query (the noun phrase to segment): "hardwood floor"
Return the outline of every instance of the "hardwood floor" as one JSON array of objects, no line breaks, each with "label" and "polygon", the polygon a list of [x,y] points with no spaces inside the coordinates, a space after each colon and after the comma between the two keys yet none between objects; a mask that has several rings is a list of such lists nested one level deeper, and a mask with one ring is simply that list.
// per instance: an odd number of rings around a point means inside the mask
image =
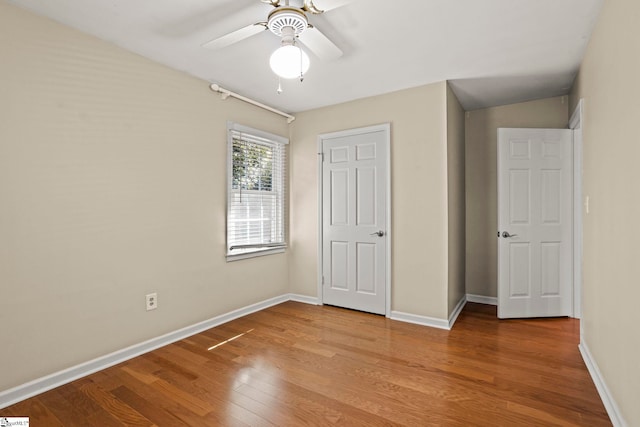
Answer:
[{"label": "hardwood floor", "polygon": [[288,302],[222,325],[1,410],[0,416],[30,416],[31,426],[261,426],[336,425],[355,426],[401,425],[492,426],[611,425],[578,351],[579,321],[572,319],[518,320],[498,321],[494,307],[468,303],[451,332],[389,320],[383,317],[331,307]]}]

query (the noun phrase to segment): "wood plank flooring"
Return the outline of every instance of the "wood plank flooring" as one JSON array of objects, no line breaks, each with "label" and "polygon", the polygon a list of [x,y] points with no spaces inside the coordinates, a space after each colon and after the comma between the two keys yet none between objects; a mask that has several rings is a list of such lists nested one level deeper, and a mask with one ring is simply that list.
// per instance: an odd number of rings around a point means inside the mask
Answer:
[{"label": "wood plank flooring", "polygon": [[497,320],[495,307],[468,303],[451,332],[389,320],[383,317],[331,307],[288,302],[214,328],[1,410],[0,416],[30,416],[31,426],[292,426],[315,425],[372,426],[404,425],[409,426],[573,426],[602,426],[611,424],[578,351],[579,321],[573,319]]}]

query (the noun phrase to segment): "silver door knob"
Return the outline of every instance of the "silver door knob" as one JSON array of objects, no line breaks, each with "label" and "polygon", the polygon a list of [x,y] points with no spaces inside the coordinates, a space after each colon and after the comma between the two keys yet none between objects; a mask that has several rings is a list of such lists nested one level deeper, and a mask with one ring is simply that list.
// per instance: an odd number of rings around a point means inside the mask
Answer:
[{"label": "silver door knob", "polygon": [[517,234],[510,234],[509,232],[505,231],[502,233],[502,237],[504,238],[517,237]]},{"label": "silver door knob", "polygon": [[376,235],[379,237],[383,237],[385,233],[384,231],[380,230],[376,232],[370,234],[371,236]]}]

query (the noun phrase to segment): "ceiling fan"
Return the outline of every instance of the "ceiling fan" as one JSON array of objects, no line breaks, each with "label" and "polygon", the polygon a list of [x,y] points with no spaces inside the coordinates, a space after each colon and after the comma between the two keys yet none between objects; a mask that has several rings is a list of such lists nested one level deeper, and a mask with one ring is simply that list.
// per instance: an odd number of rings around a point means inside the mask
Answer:
[{"label": "ceiling fan", "polygon": [[318,29],[310,23],[306,13],[317,15],[347,4],[354,0],[321,0],[323,10],[314,4],[314,0],[305,0],[293,1],[291,6],[289,0],[259,0],[275,8],[267,15],[267,20],[246,26],[203,44],[203,48],[214,49],[221,49],[257,34],[267,29],[277,36],[282,38],[282,46],[293,45],[299,40],[303,44],[321,60],[334,60],[343,55],[342,50],[338,47]]}]

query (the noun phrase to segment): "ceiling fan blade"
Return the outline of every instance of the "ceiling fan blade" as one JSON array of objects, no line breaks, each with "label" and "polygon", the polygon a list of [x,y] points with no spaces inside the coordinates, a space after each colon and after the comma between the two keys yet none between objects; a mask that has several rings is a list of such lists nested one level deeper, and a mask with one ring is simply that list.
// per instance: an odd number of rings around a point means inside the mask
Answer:
[{"label": "ceiling fan blade", "polygon": [[316,7],[324,12],[341,7],[354,2],[356,0],[315,0],[314,2]]},{"label": "ceiling fan blade", "polygon": [[221,49],[257,34],[266,29],[265,23],[257,23],[239,29],[218,38],[205,43],[201,46],[208,49]]},{"label": "ceiling fan blade", "polygon": [[337,46],[315,27],[308,27],[303,33],[299,35],[299,40],[313,52],[317,56],[322,60],[329,60],[327,61],[335,60],[342,56],[343,52]]}]

